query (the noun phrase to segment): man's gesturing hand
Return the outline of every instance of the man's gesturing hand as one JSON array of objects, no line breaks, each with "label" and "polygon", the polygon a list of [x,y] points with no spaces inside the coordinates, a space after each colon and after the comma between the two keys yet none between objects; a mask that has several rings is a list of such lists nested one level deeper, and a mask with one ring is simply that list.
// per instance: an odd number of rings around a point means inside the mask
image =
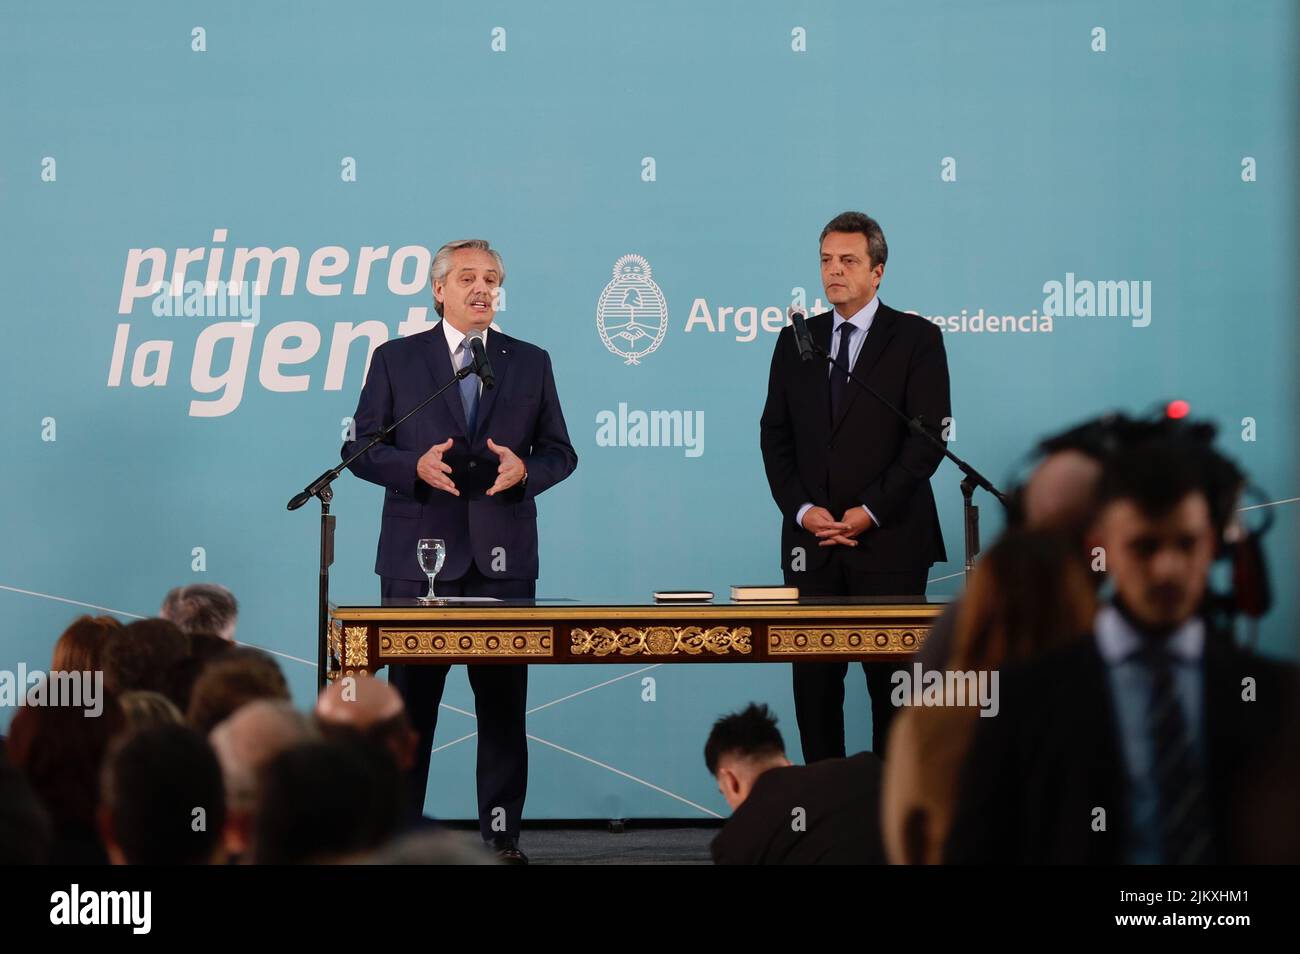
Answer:
[{"label": "man's gesturing hand", "polygon": [[498,476],[494,484],[486,492],[486,496],[493,496],[496,492],[506,490],[518,483],[526,476],[526,468],[522,461],[509,447],[496,444],[490,437],[486,443],[489,449],[498,455],[499,459]]},{"label": "man's gesturing hand", "polygon": [[419,458],[417,465],[417,476],[431,486],[449,493],[459,497],[459,492],[449,476],[453,469],[443,461],[443,454],[453,445],[453,440],[449,438],[442,443],[433,446]]}]

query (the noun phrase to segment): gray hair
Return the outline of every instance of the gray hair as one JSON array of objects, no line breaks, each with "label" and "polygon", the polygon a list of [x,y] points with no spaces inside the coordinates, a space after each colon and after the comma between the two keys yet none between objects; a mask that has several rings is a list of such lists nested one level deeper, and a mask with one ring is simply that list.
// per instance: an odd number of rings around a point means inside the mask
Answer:
[{"label": "gray hair", "polygon": [[872,266],[885,265],[888,255],[888,247],[882,230],[877,221],[864,213],[853,211],[846,211],[833,218],[821,232],[819,245],[830,232],[847,233],[859,233],[864,235],[867,241],[868,251]]},{"label": "gray hair", "polygon": [[[445,282],[451,268],[451,260],[454,252],[463,249],[471,249],[485,251],[493,256],[499,275],[499,283],[504,285],[505,277],[504,261],[498,251],[492,248],[488,241],[479,239],[468,239],[445,243],[434,255],[431,266],[431,282]],[[438,301],[435,295],[435,309],[438,315],[442,316],[444,312],[442,303]]]},{"label": "gray hair", "polygon": [[160,610],[161,617],[174,623],[187,634],[203,633],[220,636],[224,635],[227,628],[233,629],[238,617],[238,604],[230,590],[218,584],[206,583],[195,583],[174,588],[166,596]]}]

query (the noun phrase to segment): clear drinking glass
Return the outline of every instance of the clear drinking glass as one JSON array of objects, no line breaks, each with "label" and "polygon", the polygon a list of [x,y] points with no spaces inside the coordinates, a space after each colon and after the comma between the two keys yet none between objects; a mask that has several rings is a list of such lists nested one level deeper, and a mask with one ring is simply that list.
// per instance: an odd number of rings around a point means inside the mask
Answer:
[{"label": "clear drinking glass", "polygon": [[444,564],[446,547],[444,540],[435,538],[423,538],[418,540],[417,553],[420,567],[427,574],[429,582],[429,589],[426,595],[419,598],[421,603],[433,603],[438,601],[435,595],[434,588],[435,577]]}]

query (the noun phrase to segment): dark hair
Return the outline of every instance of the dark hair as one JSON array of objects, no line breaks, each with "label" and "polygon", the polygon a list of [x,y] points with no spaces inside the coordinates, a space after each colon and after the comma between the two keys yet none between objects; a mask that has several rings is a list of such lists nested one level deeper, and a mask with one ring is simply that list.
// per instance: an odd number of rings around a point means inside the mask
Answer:
[{"label": "dark hair", "polygon": [[1199,493],[1206,499],[1217,536],[1221,537],[1231,517],[1242,482],[1242,474],[1233,463],[1209,447],[1198,443],[1167,438],[1162,438],[1145,442],[1119,452],[1107,461],[1102,474],[1098,496],[1101,508],[1117,500],[1131,500],[1145,515],[1162,518],[1190,494]]},{"label": "dark hair", "polygon": [[378,721],[361,729],[342,723],[333,722],[318,717],[317,722],[322,734],[327,738],[349,737],[389,753],[395,757],[399,749],[407,743],[414,728],[407,711],[403,708],[398,712],[389,718]]},{"label": "dark hair", "polygon": [[[218,760],[204,738],[183,725],[162,725],[129,734],[110,754],[103,773],[103,803],[111,819],[112,837],[129,864],[155,865],[208,864],[213,860],[214,849],[222,837],[226,814],[223,780]],[[203,809],[203,824],[195,828],[196,809]]]},{"label": "dark hair", "polygon": [[48,818],[27,781],[10,762],[4,750],[0,746],[0,866],[46,864],[51,842],[51,832]]},{"label": "dark hair", "polygon": [[260,699],[290,700],[289,690],[280,667],[269,654],[251,647],[238,647],[221,654],[207,664],[195,681],[186,714],[190,726],[205,735],[219,723],[247,703]]},{"label": "dark hair", "polygon": [[[1029,459],[1038,463],[1052,455],[1069,451],[1078,452],[1099,462],[1103,467],[1103,476],[1113,460],[1134,448],[1151,445],[1181,448],[1193,456],[1199,455],[1207,477],[1206,492],[1216,516],[1215,523],[1220,529],[1226,526],[1243,482],[1243,474],[1227,459],[1212,449],[1217,429],[1210,421],[1187,418],[1170,418],[1162,408],[1152,414],[1142,417],[1133,417],[1123,413],[1112,412],[1087,420],[1041,439],[1030,453]],[[1022,527],[1025,522],[1024,500],[1027,482],[1022,481],[1011,489],[1008,506],[1008,527]]]},{"label": "dark hair", "polygon": [[769,756],[783,754],[785,750],[783,738],[777,726],[777,720],[766,704],[751,703],[742,711],[724,716],[718,719],[713,726],[704,749],[705,762],[710,773],[716,776],[719,762],[723,755],[734,753],[747,757]]},{"label": "dark hair", "polygon": [[188,711],[195,683],[210,661],[236,648],[236,644],[219,636],[207,633],[192,633],[190,637],[190,653],[172,666],[167,675],[167,689],[165,694],[183,714]]},{"label": "dark hair", "polygon": [[871,266],[886,264],[888,256],[888,248],[883,231],[877,221],[864,213],[853,211],[845,211],[834,217],[824,228],[819,239],[819,244],[824,241],[827,235],[833,232],[844,233],[860,233],[866,237]]},{"label": "dark hair", "polygon": [[297,864],[319,862],[376,849],[395,833],[402,818],[404,787],[401,776],[390,754],[343,732],[329,739],[305,743],[282,752],[265,767],[259,780],[259,803],[253,830],[253,857],[256,864]]},{"label": "dark hair", "polygon": [[124,716],[117,697],[106,686],[102,694],[102,713],[89,718],[80,706],[26,706],[19,708],[12,721],[6,747],[13,764],[24,773],[57,830],[72,829],[81,832],[93,832],[98,801],[100,773],[112,740],[124,728]]},{"label": "dark hair", "polygon": [[106,686],[118,694],[135,690],[145,690],[165,692],[170,671],[177,662],[187,656],[190,650],[190,639],[173,623],[159,617],[132,622],[109,637],[103,651],[104,678]]},{"label": "dark hair", "polygon": [[122,624],[113,617],[84,615],[73,621],[56,641],[52,654],[51,671],[80,672],[101,670],[104,649],[108,641],[122,630]]},{"label": "dark hair", "polygon": [[233,593],[227,588],[218,584],[206,583],[196,583],[174,588],[166,595],[159,615],[177,624],[185,633],[220,633],[237,619],[238,605]]}]

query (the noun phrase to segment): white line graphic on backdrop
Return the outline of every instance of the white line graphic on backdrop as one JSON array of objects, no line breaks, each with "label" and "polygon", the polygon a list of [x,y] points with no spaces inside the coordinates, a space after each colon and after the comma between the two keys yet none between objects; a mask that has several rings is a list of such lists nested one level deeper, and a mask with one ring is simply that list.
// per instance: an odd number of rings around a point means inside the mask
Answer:
[{"label": "white line graphic on backdrop", "polygon": [[[0,584],[0,590],[22,594],[82,607],[100,610],[119,616],[140,620],[151,618],[137,614],[76,600]],[[236,640],[238,645],[254,648],[270,654],[316,668],[316,662],[257,645]]]}]

